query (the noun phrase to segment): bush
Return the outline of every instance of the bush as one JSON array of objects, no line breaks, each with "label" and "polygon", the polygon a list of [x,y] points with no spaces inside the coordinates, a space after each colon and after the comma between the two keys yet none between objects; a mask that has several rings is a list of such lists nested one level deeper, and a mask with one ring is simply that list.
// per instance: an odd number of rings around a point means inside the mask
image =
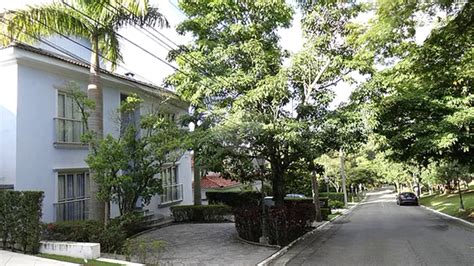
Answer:
[{"label": "bush", "polygon": [[244,239],[250,241],[254,242],[258,242],[261,235],[261,227],[262,211],[260,207],[253,206],[249,207],[234,208],[233,210],[235,221],[235,225],[239,236]]},{"label": "bush", "polygon": [[199,206],[191,205],[182,205],[178,206],[174,206],[170,208],[175,221],[178,222],[221,222],[226,220],[226,215],[232,214],[230,206],[222,205],[197,205]]},{"label": "bush", "polygon": [[324,192],[319,194],[320,197],[325,197],[330,199],[328,200],[335,200],[339,201],[344,202],[344,194],[342,193],[336,192],[332,192],[326,193],[328,192]]},{"label": "bush", "polygon": [[101,244],[101,251],[111,253],[116,252],[120,252],[127,236],[125,231],[121,226],[116,223],[110,223],[105,229],[103,223],[97,221],[87,220],[85,221],[70,221],[47,224],[43,236],[45,240],[67,241],[82,242],[92,242]]},{"label": "bush", "polygon": [[13,249],[20,248],[23,252],[36,253],[38,252],[42,226],[40,221],[42,214],[42,208],[43,192],[29,191],[0,191],[0,233],[1,245],[4,249],[9,248]]},{"label": "bush", "polygon": [[331,209],[329,208],[321,208],[321,215],[323,220],[328,220],[329,216],[331,213]]},{"label": "bush", "polygon": [[246,192],[206,192],[206,196],[210,204],[224,204],[232,207],[253,206],[258,206],[260,203],[262,197],[260,192],[255,192],[250,191]]},{"label": "bush", "polygon": [[[312,223],[315,219],[315,209],[311,199],[292,199],[290,200],[285,200],[285,206],[277,208],[275,207],[269,208],[268,213],[269,239],[271,244],[286,245],[309,231]],[[262,212],[261,208],[253,206],[248,207],[234,208],[234,212],[236,228],[239,236],[244,239],[255,242],[258,242],[261,235],[261,228]],[[322,216],[327,218],[328,209],[322,208]]]},{"label": "bush", "polygon": [[334,200],[329,200],[329,207],[332,209],[337,209],[344,208],[344,203],[342,201]]},{"label": "bush", "polygon": [[134,212],[132,213],[131,213],[116,217],[110,220],[110,226],[116,226],[121,227],[124,231],[127,237],[129,237],[134,235],[147,229],[143,224],[144,220],[144,217],[142,213],[138,212]]}]

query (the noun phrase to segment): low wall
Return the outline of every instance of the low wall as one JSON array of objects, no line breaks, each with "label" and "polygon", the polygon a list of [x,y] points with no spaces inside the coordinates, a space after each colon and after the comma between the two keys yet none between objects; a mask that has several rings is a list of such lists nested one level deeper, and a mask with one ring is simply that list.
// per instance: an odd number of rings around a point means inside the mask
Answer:
[{"label": "low wall", "polygon": [[41,253],[48,254],[61,255],[78,258],[85,259],[95,259],[100,257],[100,243],[89,243],[61,241],[40,241],[40,247],[39,252]]}]

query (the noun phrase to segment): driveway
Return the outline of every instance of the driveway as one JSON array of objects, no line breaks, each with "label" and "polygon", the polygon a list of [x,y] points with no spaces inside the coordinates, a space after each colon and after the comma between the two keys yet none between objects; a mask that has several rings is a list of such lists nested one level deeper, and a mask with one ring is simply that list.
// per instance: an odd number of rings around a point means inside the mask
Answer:
[{"label": "driveway", "polygon": [[160,265],[254,265],[273,254],[278,249],[253,245],[242,242],[236,238],[237,234],[234,223],[209,223],[205,224],[176,224],[152,231],[138,237],[138,239],[166,240],[166,249],[162,255],[160,261]]},{"label": "driveway", "polygon": [[395,195],[388,191],[381,191],[370,193],[367,199],[358,206],[347,216],[325,227],[318,233],[304,241],[297,244],[283,256],[272,264],[276,265],[474,265],[474,230],[455,221],[440,216],[417,206],[396,206]]}]

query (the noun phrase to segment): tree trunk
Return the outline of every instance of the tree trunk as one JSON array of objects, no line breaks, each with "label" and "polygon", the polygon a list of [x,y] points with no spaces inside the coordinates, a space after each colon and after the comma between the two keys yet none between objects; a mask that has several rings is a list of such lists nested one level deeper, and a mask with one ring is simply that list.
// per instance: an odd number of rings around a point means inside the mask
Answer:
[{"label": "tree trunk", "polygon": [[395,181],[397,193],[400,193],[400,183],[397,179],[396,183]]},{"label": "tree trunk", "polygon": [[459,179],[457,180],[458,190],[460,201],[460,210],[464,210],[463,211],[465,210],[463,200],[462,193],[460,185],[460,181]]},{"label": "tree trunk", "polygon": [[316,220],[317,222],[321,222],[322,220],[321,210],[320,206],[319,195],[318,181],[317,180],[316,174],[312,174],[311,176],[313,197],[313,202],[315,207],[316,215]]},{"label": "tree trunk", "polygon": [[[103,137],[103,97],[102,90],[100,86],[100,70],[98,38],[94,37],[92,40],[92,46],[90,70],[88,90],[87,93],[89,98],[95,102],[95,109],[91,111],[88,121],[89,129],[92,130],[95,135],[96,139],[95,141],[100,141]],[[98,185],[95,180],[95,176],[94,172],[90,172],[90,185],[89,214],[89,219],[93,220],[104,221],[107,223],[105,213],[105,204],[99,200],[97,196],[99,189]],[[90,144],[90,150],[92,150],[95,143]]]},{"label": "tree trunk", "polygon": [[194,166],[193,170],[194,184],[194,205],[202,205],[201,188],[201,170],[197,163],[196,164],[197,153],[198,152],[194,151]]},{"label": "tree trunk", "polygon": [[340,168],[342,183],[342,189],[344,196],[344,205],[347,209],[348,205],[347,195],[346,184],[345,167],[344,156],[344,152],[342,148],[340,148]]},{"label": "tree trunk", "polygon": [[278,163],[274,159],[270,162],[271,166],[272,183],[273,199],[274,203],[275,201],[275,206],[279,207],[284,206],[284,202],[285,192],[283,175],[282,171],[281,171]]}]

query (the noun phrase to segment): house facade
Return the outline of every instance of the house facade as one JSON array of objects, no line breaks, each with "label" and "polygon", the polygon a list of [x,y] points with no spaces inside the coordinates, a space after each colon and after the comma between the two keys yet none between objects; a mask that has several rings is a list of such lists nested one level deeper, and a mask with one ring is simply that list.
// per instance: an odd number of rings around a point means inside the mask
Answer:
[{"label": "house facade", "polygon": [[[93,196],[89,192],[89,169],[84,160],[88,153],[88,147],[79,141],[83,128],[80,117],[70,96],[64,89],[65,84],[74,81],[82,88],[87,89],[89,69],[87,64],[47,50],[22,44],[14,44],[0,49],[0,79],[2,83],[0,90],[0,189],[44,191],[43,210],[43,222],[88,219],[88,199]],[[144,101],[140,107],[140,114],[145,114],[157,108],[172,120],[188,112],[187,104],[179,100],[174,93],[150,84],[145,83],[123,76],[103,71],[101,75],[101,83],[103,90],[103,109],[104,137],[108,134],[118,137],[120,133],[120,127],[116,121],[118,107],[126,96],[135,93]],[[191,154],[185,153],[179,161],[166,167],[157,177],[162,179],[164,187],[163,194],[154,196],[149,206],[142,207],[153,213],[169,216],[169,207],[176,204],[192,204],[192,187]],[[118,207],[112,205],[111,216],[118,216]]]}]

